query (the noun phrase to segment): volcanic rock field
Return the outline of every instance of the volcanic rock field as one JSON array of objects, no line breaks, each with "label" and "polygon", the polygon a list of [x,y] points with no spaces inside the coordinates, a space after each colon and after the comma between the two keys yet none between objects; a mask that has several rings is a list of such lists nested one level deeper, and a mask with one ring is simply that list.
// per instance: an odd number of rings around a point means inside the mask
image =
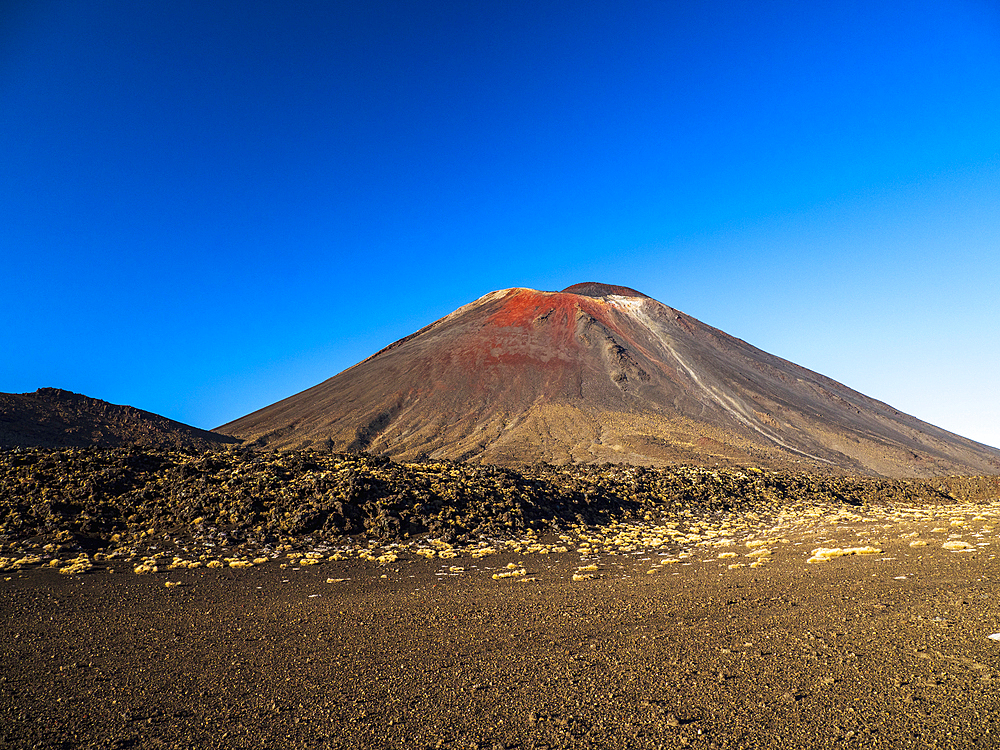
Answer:
[{"label": "volcanic rock field", "polygon": [[845,507],[941,505],[1000,497],[1000,477],[955,477],[932,480],[910,480],[778,472],[758,469],[651,468],[622,465],[507,468],[441,461],[399,463],[368,455],[238,450],[197,452],[89,448],[56,450],[30,449],[0,452],[0,534],[11,549],[63,548],[119,556],[131,550],[198,544],[264,550],[282,542],[357,540],[384,545],[414,545],[425,538],[467,545],[483,538],[565,532],[622,523],[654,524],[663,519],[712,518],[744,513],[770,519],[802,503]]},{"label": "volcanic rock field", "polygon": [[87,448],[11,450],[0,453],[0,637],[6,645],[0,685],[0,742],[4,747],[519,748],[993,747],[999,729],[1000,613],[996,598],[1000,478],[974,477],[905,480],[738,469],[539,465],[517,469],[439,461],[399,463],[366,455],[231,449],[201,452]]}]

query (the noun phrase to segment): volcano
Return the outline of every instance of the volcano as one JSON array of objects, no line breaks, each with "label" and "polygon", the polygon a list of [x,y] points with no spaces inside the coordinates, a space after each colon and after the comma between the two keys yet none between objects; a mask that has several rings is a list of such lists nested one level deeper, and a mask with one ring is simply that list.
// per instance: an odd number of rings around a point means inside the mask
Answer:
[{"label": "volcano", "polygon": [[369,452],[403,459],[438,458],[508,465],[538,462],[750,466],[900,477],[996,473],[1000,468],[1000,451],[939,429],[823,376],[765,352],[632,289],[586,282],[555,293],[516,288],[492,292],[385,348],[351,368],[307,390],[216,429],[259,446]]}]

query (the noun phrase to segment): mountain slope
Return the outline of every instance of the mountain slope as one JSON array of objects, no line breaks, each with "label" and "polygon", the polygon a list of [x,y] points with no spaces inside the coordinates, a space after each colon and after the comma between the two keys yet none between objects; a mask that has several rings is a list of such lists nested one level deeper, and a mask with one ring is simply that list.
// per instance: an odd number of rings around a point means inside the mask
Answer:
[{"label": "mountain slope", "polygon": [[828,378],[766,353],[629,288],[586,282],[556,293],[517,288],[489,293],[319,385],[218,428],[221,433],[276,447],[323,447],[335,450],[361,450],[401,457],[426,456],[506,464],[543,460],[555,463],[608,461],[655,465],[685,462],[712,465],[754,465],[897,476],[925,476],[955,473],[996,473],[1000,468],[1000,451],[952,434],[904,414]]},{"label": "mountain slope", "polygon": [[164,449],[205,449],[238,442],[238,439],[203,430],[128,406],[119,406],[71,392],[53,388],[42,388],[33,393],[19,394],[0,393],[0,448],[26,447],[59,448],[97,446],[107,448],[131,445]]}]

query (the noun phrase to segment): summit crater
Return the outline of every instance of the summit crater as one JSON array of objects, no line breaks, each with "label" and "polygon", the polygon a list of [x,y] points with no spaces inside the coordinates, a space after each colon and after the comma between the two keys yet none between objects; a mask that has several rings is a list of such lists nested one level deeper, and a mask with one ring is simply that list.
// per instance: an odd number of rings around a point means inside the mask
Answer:
[{"label": "summit crater", "polygon": [[647,298],[647,295],[625,286],[613,285],[595,282],[584,282],[572,285],[561,291],[564,293],[574,294],[591,297],[598,297],[619,296],[626,297]]}]

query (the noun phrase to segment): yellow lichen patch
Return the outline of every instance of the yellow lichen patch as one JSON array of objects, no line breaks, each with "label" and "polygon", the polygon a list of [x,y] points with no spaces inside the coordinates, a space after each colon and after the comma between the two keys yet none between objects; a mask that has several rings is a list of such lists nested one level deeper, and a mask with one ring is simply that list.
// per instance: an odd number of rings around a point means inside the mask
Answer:
[{"label": "yellow lichen patch", "polygon": [[575,582],[594,579],[595,575],[592,573],[574,573],[572,576],[572,580]]},{"label": "yellow lichen patch", "polygon": [[460,555],[457,551],[450,549],[445,549],[438,552],[438,557],[442,559],[452,559],[457,557]]},{"label": "yellow lichen patch", "polygon": [[269,558],[265,557],[257,557],[252,560],[254,565],[260,565],[269,562]]},{"label": "yellow lichen patch", "polygon": [[522,568],[520,569],[510,569],[503,572],[493,574],[493,579],[496,580],[520,577],[526,575],[526,570]]},{"label": "yellow lichen patch", "polygon": [[82,573],[90,570],[93,566],[86,553],[81,553],[75,559],[68,561],[68,564],[60,568],[58,572],[65,575],[73,575]]},{"label": "yellow lichen patch", "polygon": [[497,554],[497,550],[491,546],[486,547],[482,547],[475,549],[470,552],[471,556],[476,559],[481,559],[488,556]]},{"label": "yellow lichen patch", "polygon": [[41,557],[37,555],[26,555],[18,559],[12,561],[8,564],[6,569],[17,570],[27,565],[33,565],[41,563]]},{"label": "yellow lichen patch", "polygon": [[771,559],[766,557],[765,558],[761,558],[754,561],[754,562],[750,563],[749,567],[754,568],[758,568],[764,566]]},{"label": "yellow lichen patch", "polygon": [[725,552],[719,554],[718,559],[726,559],[738,557],[736,552]]},{"label": "yellow lichen patch", "polygon": [[747,554],[746,557],[751,558],[764,558],[770,556],[772,553],[770,549],[766,548],[759,548]]},{"label": "yellow lichen patch", "polygon": [[580,566],[577,570],[581,572],[588,571],[597,571],[600,567],[596,564],[592,563],[584,566]]},{"label": "yellow lichen patch", "polygon": [[909,547],[923,547],[928,545],[928,542],[923,540],[914,540],[909,543]]},{"label": "yellow lichen patch", "polygon": [[427,548],[419,548],[414,551],[419,556],[424,557],[428,559],[434,559],[437,555],[437,551]]},{"label": "yellow lichen patch", "polygon": [[735,563],[728,565],[728,570],[733,570],[741,568],[746,567],[744,563]]},{"label": "yellow lichen patch", "polygon": [[944,543],[943,548],[950,551],[971,551],[976,548],[972,545],[966,542],[958,540],[952,540]]},{"label": "yellow lichen patch", "polygon": [[134,566],[134,573],[140,575],[158,572],[159,568],[155,563],[155,558],[145,558],[139,565]]},{"label": "yellow lichen patch", "polygon": [[236,569],[243,569],[253,567],[254,565],[251,561],[239,559],[229,560],[229,567]]},{"label": "yellow lichen patch", "polygon": [[460,566],[449,566],[449,572],[454,573],[460,573],[465,571],[465,568]]},{"label": "yellow lichen patch", "polygon": [[175,581],[165,581],[165,587],[170,588],[175,587],[180,585],[180,583]]},{"label": "yellow lichen patch", "polygon": [[206,562],[206,567],[215,569],[224,568],[224,563],[220,560],[214,559]]},{"label": "yellow lichen patch", "polygon": [[817,563],[828,562],[833,559],[838,557],[865,554],[877,554],[882,551],[877,548],[869,546],[864,547],[844,548],[817,548],[812,551],[812,555],[807,561],[807,563]]},{"label": "yellow lichen patch", "polygon": [[299,560],[299,564],[303,566],[317,565],[323,561],[317,558],[311,557],[304,557]]}]

